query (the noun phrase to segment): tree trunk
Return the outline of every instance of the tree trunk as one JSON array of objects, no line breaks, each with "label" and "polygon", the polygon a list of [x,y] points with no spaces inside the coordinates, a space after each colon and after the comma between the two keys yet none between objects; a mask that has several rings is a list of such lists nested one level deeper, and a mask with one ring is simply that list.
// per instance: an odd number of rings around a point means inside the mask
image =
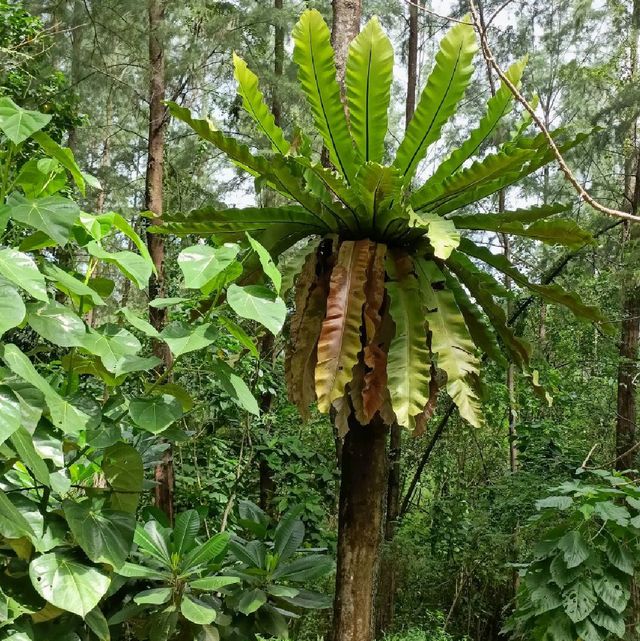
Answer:
[{"label": "tree trunk", "polygon": [[[73,93],[77,91],[77,86],[80,81],[82,65],[82,45],[84,30],[82,24],[85,10],[82,0],[74,0],[72,16],[71,39],[72,44],[70,78]],[[78,140],[77,135],[77,127],[74,125],[68,129],[68,138],[67,145],[76,156],[78,152],[77,144]]]},{"label": "tree trunk", "polygon": [[375,599],[385,514],[387,475],[387,453],[386,444],[388,428],[376,417],[369,425],[361,426],[352,416],[349,422],[349,431],[345,437],[342,452],[338,539],[338,551],[334,613],[333,641],[372,641],[375,636]]},{"label": "tree trunk", "polygon": [[412,118],[415,110],[418,69],[418,0],[409,4],[409,25],[407,59],[407,91],[405,113],[405,130]]},{"label": "tree trunk", "polygon": [[636,287],[629,287],[623,294],[623,301],[622,312],[623,318],[619,354],[617,407],[616,444],[616,469],[621,470],[631,469],[635,467],[634,463],[638,453],[634,448],[636,441],[636,393],[638,369],[638,351],[640,335],[640,290]]},{"label": "tree trunk", "polygon": [[[163,201],[163,174],[164,132],[166,124],[166,112],[163,102],[165,98],[165,74],[164,51],[161,34],[164,24],[164,0],[148,0],[149,37],[149,62],[150,70],[148,152],[145,191],[145,208],[155,214],[152,225],[162,225]],[[170,444],[155,471],[155,505],[164,512],[172,524],[174,513],[174,484],[173,451]],[[165,288],[164,275],[164,265],[165,251],[162,235],[147,233],[147,245],[157,273],[151,278],[149,286],[149,300],[163,297]],[[151,324],[159,331],[163,329],[167,320],[167,310],[149,307],[149,316]],[[154,352],[163,362],[162,368],[166,371],[172,364],[172,356],[166,345],[159,341],[154,341]]]},{"label": "tree trunk", "polygon": [[391,629],[394,615],[397,579],[393,551],[393,543],[399,511],[401,476],[401,459],[402,435],[400,426],[396,424],[391,426],[390,435],[389,461],[386,506],[386,514],[384,530],[384,546],[381,562],[379,587],[376,602],[376,638],[380,638]]},{"label": "tree trunk", "polygon": [[346,62],[349,44],[359,33],[361,17],[361,0],[332,0],[333,20],[331,40],[335,53],[335,60],[337,71],[337,76],[340,84],[342,85],[344,81],[346,66]]},{"label": "tree trunk", "polygon": [[272,91],[272,103],[271,108],[274,118],[275,124],[281,126],[281,118],[282,108],[280,94],[279,79],[283,76],[284,66],[284,51],[285,29],[281,22],[282,11],[283,7],[283,0],[274,0],[274,8],[276,11],[276,19],[274,39],[274,72],[275,80]]}]

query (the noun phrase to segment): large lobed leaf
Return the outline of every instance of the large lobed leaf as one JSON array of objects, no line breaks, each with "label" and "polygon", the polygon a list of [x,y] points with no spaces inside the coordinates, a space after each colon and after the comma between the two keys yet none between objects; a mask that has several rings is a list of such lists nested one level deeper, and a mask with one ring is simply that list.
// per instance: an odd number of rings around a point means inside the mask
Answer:
[{"label": "large lobed leaf", "polygon": [[259,88],[258,78],[248,67],[245,61],[234,53],[233,57],[235,78],[238,83],[238,93],[242,98],[244,108],[256,123],[263,134],[269,141],[274,151],[278,152],[284,155],[288,153],[290,146],[286,140],[281,128],[275,122],[274,116],[264,101],[262,93]]},{"label": "large lobed leaf", "polygon": [[[426,181],[421,190],[427,198],[431,188],[436,189],[443,181],[461,168],[466,160],[476,155],[481,149],[495,134],[502,118],[510,112],[513,101],[513,94],[503,82],[495,95],[490,98],[487,104],[486,111],[479,124],[462,144],[453,151],[445,161],[441,163],[432,176]],[[527,60],[523,59],[513,64],[507,71],[506,75],[513,84],[518,86]]]},{"label": "large lobed leaf", "polygon": [[414,272],[414,266],[409,256],[396,254],[387,261],[387,271],[391,280],[385,284],[390,300],[390,314],[395,326],[395,334],[390,343],[387,368],[388,384],[392,405],[398,424],[408,428],[414,428],[415,417],[422,413],[428,400],[431,360],[427,345],[425,319],[420,284]]},{"label": "large lobed leaf", "polygon": [[330,40],[330,30],[318,10],[313,9],[304,11],[292,34],[294,45],[293,59],[298,66],[298,78],[309,103],[315,124],[323,139],[332,163],[345,177],[350,184],[354,180],[356,169],[355,154],[348,128],[337,80],[333,49]]},{"label": "large lobed leaf", "polygon": [[483,422],[479,399],[472,385],[472,378],[479,374],[479,360],[476,355],[476,346],[470,336],[463,317],[457,305],[453,293],[443,286],[444,276],[433,262],[418,258],[416,265],[422,290],[427,294],[425,301],[427,308],[427,320],[431,337],[431,352],[436,357],[438,367],[447,373],[446,390],[458,408],[461,416],[474,426],[479,427]]},{"label": "large lobed leaf", "polygon": [[349,122],[352,136],[356,146],[356,151],[363,162],[381,162],[384,154],[384,140],[387,130],[391,83],[393,79],[394,52],[391,42],[381,27],[377,17],[373,17],[350,45],[346,66],[346,92],[349,109]]},{"label": "large lobed leaf", "polygon": [[430,145],[439,138],[442,127],[453,114],[469,83],[473,72],[473,59],[477,49],[477,43],[472,23],[463,21],[452,27],[440,43],[440,49],[436,56],[435,64],[422,93],[416,110],[408,126],[403,140],[397,152],[394,164],[404,177],[405,183],[409,183],[416,171],[418,164],[424,157]]}]

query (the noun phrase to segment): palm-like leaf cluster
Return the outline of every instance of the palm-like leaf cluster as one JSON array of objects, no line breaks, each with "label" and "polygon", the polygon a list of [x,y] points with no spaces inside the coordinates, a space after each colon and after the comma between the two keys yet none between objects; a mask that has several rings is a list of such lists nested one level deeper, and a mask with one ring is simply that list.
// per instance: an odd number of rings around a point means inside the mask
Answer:
[{"label": "palm-like leaf cluster", "polygon": [[[565,305],[580,317],[601,321],[600,313],[560,287],[533,284],[506,259],[460,235],[461,230],[480,230],[518,235],[554,244],[581,246],[592,237],[570,220],[554,217],[566,209],[556,205],[488,214],[469,214],[467,206],[510,186],[554,159],[542,136],[527,136],[524,126],[492,153],[479,157],[512,107],[512,94],[503,85],[489,101],[480,123],[417,190],[412,187],[417,168],[457,108],[471,80],[477,44],[472,24],[457,23],[445,36],[411,122],[391,164],[384,164],[394,49],[374,17],[350,46],[346,72],[346,115],[338,82],[328,27],[317,10],[304,12],[293,33],[300,83],[330,162],[323,164],[304,133],[289,143],[267,107],[255,76],[241,59],[235,56],[236,77],[244,106],[272,150],[259,155],[178,105],[170,105],[171,113],[228,155],[234,163],[295,204],[272,208],[206,209],[169,217],[165,229],[173,233],[213,235],[220,240],[235,240],[250,232],[276,257],[309,236],[322,239],[306,246],[297,281],[287,364],[290,397],[303,410],[316,399],[322,412],[334,407],[343,426],[352,413],[364,425],[377,415],[410,428],[419,428],[432,409],[440,370],[446,374],[446,389],[464,417],[475,426],[482,422],[477,387],[481,351],[494,360],[514,362],[527,372],[530,347],[509,329],[500,298],[508,296],[503,286],[478,264],[482,262],[553,303]],[[567,139],[561,130],[553,133],[561,151],[576,145],[582,138]],[[511,81],[518,85],[525,65],[520,60],[507,71]]]}]

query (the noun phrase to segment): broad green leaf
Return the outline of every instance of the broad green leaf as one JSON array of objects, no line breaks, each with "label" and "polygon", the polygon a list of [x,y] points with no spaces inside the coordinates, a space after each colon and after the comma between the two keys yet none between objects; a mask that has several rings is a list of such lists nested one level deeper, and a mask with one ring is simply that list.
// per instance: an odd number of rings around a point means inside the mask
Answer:
[{"label": "broad green leaf", "polygon": [[354,189],[358,195],[367,214],[368,220],[364,221],[363,227],[368,228],[376,232],[384,234],[396,217],[398,212],[391,208],[393,203],[401,198],[402,180],[398,170],[393,167],[388,167],[372,162],[363,165],[358,171],[354,184]]},{"label": "broad green leaf", "polygon": [[531,349],[530,345],[518,336],[514,332],[507,324],[507,319],[503,306],[498,304],[492,297],[492,293],[496,293],[494,279],[484,272],[475,267],[467,257],[459,252],[454,252],[447,264],[470,293],[489,319],[491,326],[500,338],[512,361],[522,368],[526,367],[530,357]]},{"label": "broad green leaf", "polygon": [[44,277],[39,271],[34,260],[28,255],[11,248],[0,249],[0,274],[23,289],[34,298],[41,301],[47,301],[48,299]]},{"label": "broad green leaf", "polygon": [[151,520],[143,526],[137,525],[134,537],[134,542],[146,553],[154,558],[168,568],[172,567],[169,539],[169,532],[164,528],[155,520]]},{"label": "broad green leaf", "polygon": [[147,285],[153,270],[153,264],[146,258],[133,252],[125,250],[111,253],[106,251],[96,241],[91,241],[86,246],[89,253],[93,256],[108,263],[113,264],[130,280],[140,289],[144,289]]},{"label": "broad green leaf", "polygon": [[455,277],[446,270],[445,275],[447,289],[452,292],[455,302],[463,317],[468,330],[475,346],[487,355],[490,359],[504,367],[508,366],[496,336],[487,319],[478,306],[471,301],[466,291]]},{"label": "broad green leaf", "polygon": [[85,324],[71,309],[55,301],[50,301],[46,303],[28,303],[26,307],[27,311],[27,320],[32,329],[44,339],[61,347],[75,347],[84,345],[87,329]]},{"label": "broad green leaf", "polygon": [[173,552],[180,555],[187,553],[193,545],[200,527],[200,518],[197,511],[191,509],[180,513],[176,518],[173,534]]},{"label": "broad green leaf", "polygon": [[35,132],[40,130],[46,126],[50,121],[53,116],[35,111],[26,110],[20,107],[7,96],[0,97],[0,128],[7,138],[17,145],[23,142]]},{"label": "broad green leaf", "polygon": [[177,260],[184,277],[186,287],[196,289],[201,288],[218,275],[234,261],[239,251],[239,246],[230,244],[219,247],[213,247],[206,245],[196,245],[185,249],[180,252]]},{"label": "broad green leaf", "polygon": [[425,316],[419,282],[413,272],[413,265],[408,257],[395,258],[393,265],[389,259],[387,269],[390,279],[386,284],[387,293],[390,299],[390,314],[395,326],[395,333],[389,348],[387,368],[388,387],[394,412],[399,425],[409,428],[413,427],[416,416],[422,413],[428,400],[431,360],[426,340]]},{"label": "broad green leaf", "polygon": [[198,625],[210,625],[216,618],[217,612],[213,606],[194,597],[186,595],[182,598],[180,605],[181,612],[186,619]]},{"label": "broad green leaf", "polygon": [[15,507],[4,492],[0,489],[0,534],[7,538],[35,537],[35,533],[32,527],[18,508]]},{"label": "broad green leaf", "polygon": [[101,214],[97,218],[100,223],[105,223],[121,232],[132,241],[139,253],[152,267],[154,271],[153,262],[146,244],[140,237],[131,224],[121,215],[115,212],[110,212],[105,214]]},{"label": "broad green leaf", "polygon": [[573,505],[573,499],[569,496],[552,496],[536,501],[536,509],[540,510],[548,508],[553,508],[561,510],[565,510],[569,508]]},{"label": "broad green leaf", "polygon": [[435,256],[443,260],[447,260],[451,254],[460,244],[460,234],[457,230],[453,221],[444,218],[428,212],[421,214],[416,214],[410,211],[410,224],[427,230],[427,236],[432,247]]},{"label": "broad green leaf", "polygon": [[135,529],[135,514],[117,511],[103,507],[103,501],[88,499],[81,502],[71,501],[64,501],[63,506],[64,514],[73,535],[80,546],[90,559],[96,563],[106,563],[116,568],[121,567],[130,553]]},{"label": "broad green leaf", "polygon": [[135,448],[125,443],[118,443],[111,446],[105,451],[102,463],[102,468],[108,485],[114,492],[111,496],[111,508],[115,510],[135,513],[139,498],[139,494],[142,490],[144,473],[142,458]]},{"label": "broad green leaf", "polygon": [[180,322],[173,322],[166,327],[160,334],[160,338],[167,343],[172,354],[176,358],[184,354],[202,349],[213,343],[217,335],[214,326],[208,323],[199,325],[192,329],[184,323]]},{"label": "broad green leaf", "polygon": [[477,43],[473,26],[466,18],[460,23],[455,24],[448,32],[440,43],[440,48],[436,56],[434,68],[429,76],[412,119],[409,123],[403,140],[398,150],[393,164],[399,169],[404,178],[404,183],[409,183],[416,171],[418,164],[424,157],[429,146],[438,139],[443,126],[453,114],[459,102],[462,98],[471,79],[473,68],[472,62],[477,49]]},{"label": "broad green leaf", "polygon": [[238,603],[238,609],[242,614],[249,615],[260,609],[267,601],[267,596],[264,591],[257,589],[253,589],[243,593]]},{"label": "broad green leaf", "polygon": [[623,616],[617,613],[612,613],[601,609],[597,609],[590,614],[590,619],[597,625],[612,633],[619,638],[624,638],[626,631],[625,621]]},{"label": "broad green leaf", "polygon": [[86,297],[90,299],[93,305],[101,306],[106,304],[96,291],[81,281],[52,263],[48,263],[44,266],[43,270],[46,275],[57,283],[57,287],[66,294],[74,294],[79,297]]},{"label": "broad green leaf", "polygon": [[130,332],[122,327],[109,323],[95,329],[90,329],[85,335],[82,342],[82,348],[94,355],[99,356],[105,368],[111,372],[115,372],[123,362],[135,355],[141,348],[140,341]]},{"label": "broad green leaf", "polygon": [[111,580],[106,573],[97,568],[81,564],[59,553],[49,553],[36,558],[30,563],[29,572],[33,584],[38,593],[52,605],[84,617],[95,608],[107,591]]},{"label": "broad green leaf", "polygon": [[[330,597],[323,594],[302,589],[297,589],[293,591],[297,594],[290,594],[282,593],[278,596],[284,601],[298,608],[311,609],[325,609],[331,607],[332,602]],[[272,586],[276,588],[281,586]],[[272,594],[274,593],[270,590]]]},{"label": "broad green leaf", "polygon": [[550,218],[558,214],[567,212],[570,208],[565,204],[558,203],[554,204],[536,206],[524,209],[512,210],[507,210],[496,213],[488,213],[456,214],[451,216],[451,220],[455,222],[457,227],[461,229],[485,229],[485,224],[487,220],[491,226],[491,229],[497,225],[512,223],[530,224],[542,220]]},{"label": "broad green leaf", "polygon": [[172,396],[166,394],[161,396],[137,398],[131,400],[129,406],[129,414],[134,422],[138,427],[154,434],[158,434],[164,431],[171,425],[181,418],[183,414],[180,402]]},{"label": "broad green leaf", "polygon": [[26,356],[14,344],[8,344],[3,347],[2,358],[10,370],[35,387],[42,393],[48,406],[52,422],[66,434],[78,434],[90,424],[90,417],[80,409],[76,407],[68,400],[59,395],[38,372]]},{"label": "broad green leaf", "polygon": [[227,289],[227,301],[232,310],[241,317],[259,322],[273,334],[278,334],[282,328],[286,317],[286,305],[282,299],[274,296],[267,288],[256,285],[241,287],[234,283]]},{"label": "broad green leaf", "polygon": [[278,556],[279,562],[285,561],[293,555],[299,548],[304,538],[305,528],[303,522],[294,514],[289,514],[282,518],[277,527],[274,534],[274,553]]},{"label": "broad green leaf", "polygon": [[11,216],[13,220],[36,229],[42,232],[61,245],[65,245],[69,238],[72,229],[80,214],[80,210],[77,204],[73,201],[58,195],[48,196],[31,200],[19,194],[14,194],[8,199],[7,204],[11,210]]},{"label": "broad green leaf", "polygon": [[563,536],[558,543],[558,548],[563,551],[564,559],[569,569],[576,567],[588,559],[590,553],[589,549],[580,532],[576,531],[570,531]]},{"label": "broad green leaf", "polygon": [[603,641],[607,635],[598,629],[588,617],[576,624],[576,630],[579,636],[580,641]]},{"label": "broad green leaf", "polygon": [[182,566],[183,570],[190,570],[200,565],[208,563],[225,553],[229,544],[230,535],[225,532],[213,536],[209,540],[190,551],[184,559]]},{"label": "broad green leaf", "polygon": [[127,320],[131,325],[149,337],[156,338],[159,336],[159,332],[146,320],[138,316],[131,310],[126,307],[119,310],[119,311]]},{"label": "broad green leaf", "polygon": [[[502,82],[500,87],[487,103],[486,111],[479,124],[462,144],[453,151],[445,161],[440,164],[432,176],[426,181],[421,190],[428,199],[430,190],[434,187],[436,191],[443,181],[461,168],[466,160],[478,154],[486,143],[490,142],[495,135],[501,120],[510,112],[513,102],[513,95],[510,89]],[[512,64],[505,74],[515,86],[519,86],[526,62],[526,57]]]},{"label": "broad green leaf", "polygon": [[[186,123],[200,136],[213,144],[222,151],[238,166],[253,175],[263,177],[267,184],[283,195],[299,202],[306,211],[306,215],[315,221],[313,229],[324,231],[338,230],[335,221],[326,211],[321,201],[305,189],[302,181],[292,168],[294,161],[276,154],[269,157],[255,156],[251,153],[246,145],[241,144],[217,130],[209,120],[194,119],[189,110],[169,101],[168,105],[171,115]],[[309,218],[305,218],[304,229],[308,229]],[[258,238],[263,245],[270,249],[262,239]],[[163,233],[164,224],[157,232]],[[299,174],[298,168],[294,168]]]},{"label": "broad green leaf", "polygon": [[85,622],[87,625],[97,637],[99,641],[111,641],[109,625],[101,610],[96,607],[85,616]]},{"label": "broad green leaf", "polygon": [[462,315],[456,303],[452,292],[444,288],[433,289],[433,283],[445,280],[434,262],[421,259],[415,262],[423,296],[428,293],[424,300],[427,313],[426,318],[431,336],[431,352],[436,358],[438,368],[444,370],[447,375],[446,390],[458,408],[461,416],[475,427],[482,426],[483,420],[479,398],[472,384],[472,378],[479,374],[479,361],[475,353],[476,347],[469,334]]},{"label": "broad green leaf", "polygon": [[312,581],[328,574],[333,568],[333,562],[329,557],[321,555],[307,555],[289,563],[280,565],[272,575],[274,580],[283,580],[298,582]]},{"label": "broad green leaf", "polygon": [[263,95],[259,88],[259,82],[257,77],[248,67],[245,61],[234,53],[233,58],[235,78],[238,84],[238,93],[242,98],[244,108],[258,126],[261,132],[267,139],[275,151],[285,155],[289,152],[290,144],[286,141],[281,128],[276,125],[274,117],[264,100]]},{"label": "broad green leaf", "polygon": [[240,240],[245,232],[249,232],[255,235],[274,225],[280,224],[307,229],[309,234],[320,233],[326,230],[326,226],[319,223],[317,217],[312,213],[298,206],[266,207],[262,208],[256,207],[223,209],[209,206],[186,213],[176,212],[163,216],[163,228],[158,233],[211,235],[215,235],[223,240]]},{"label": "broad green leaf", "polygon": [[211,577],[206,577],[189,581],[189,586],[193,589],[208,591],[217,591],[222,589],[227,586],[237,584],[241,582],[241,578],[234,576],[209,576]]},{"label": "broad green leaf", "polygon": [[251,336],[236,322],[224,316],[221,315],[217,317],[220,324],[224,326],[227,331],[244,347],[249,350],[252,356],[259,359],[259,353],[255,343]]},{"label": "broad green leaf", "polygon": [[21,324],[25,317],[26,312],[26,308],[20,293],[12,286],[4,282],[0,281],[0,337],[7,331]]},{"label": "broad green leaf", "polygon": [[132,563],[126,562],[120,568],[116,568],[116,573],[121,576],[129,578],[141,578],[162,581],[167,581],[171,579],[171,573],[157,570],[144,566]]},{"label": "broad green leaf", "polygon": [[190,299],[182,297],[172,297],[170,298],[158,298],[153,300],[149,302],[149,306],[155,308],[162,309],[176,305],[186,302]]},{"label": "broad green leaf", "polygon": [[264,273],[271,281],[273,283],[276,293],[279,294],[281,289],[282,279],[281,275],[272,258],[268,251],[256,240],[247,233],[246,234],[252,249],[257,254]]},{"label": "broad green leaf", "polygon": [[635,560],[633,554],[623,543],[612,539],[608,539],[606,545],[606,553],[609,560],[617,569],[631,576],[634,576]]},{"label": "broad green leaf", "polygon": [[350,44],[346,65],[346,93],[349,110],[349,121],[351,133],[355,143],[357,151],[363,162],[381,162],[384,154],[384,140],[388,126],[388,111],[393,73],[394,56],[392,44],[380,25],[378,18],[374,16]]},{"label": "broad green leaf", "polygon": [[21,425],[22,414],[19,400],[10,388],[4,385],[0,385],[0,445],[6,441]]},{"label": "broad green leaf", "polygon": [[156,589],[151,589],[140,592],[133,597],[134,602],[139,605],[160,605],[169,601],[172,594],[171,588],[154,588]]},{"label": "broad green leaf", "polygon": [[218,359],[212,364],[212,368],[217,380],[233,400],[237,402],[239,406],[256,416],[260,416],[260,410],[256,399],[246,383],[224,362]]},{"label": "broad green leaf", "polygon": [[23,427],[19,427],[10,437],[10,442],[18,455],[20,460],[31,472],[37,481],[46,486],[50,486],[49,471],[46,464],[40,455],[35,449],[32,435]]},{"label": "broad green leaf", "polygon": [[46,133],[42,131],[39,131],[30,136],[36,141],[49,157],[54,159],[61,165],[68,170],[81,193],[85,195],[85,177],[77,164],[73,153],[71,149],[63,147],[56,142]]},{"label": "broad green leaf", "polygon": [[311,109],[315,124],[323,139],[332,163],[350,183],[354,180],[356,170],[354,150],[348,128],[336,75],[336,70],[329,29],[321,15],[316,9],[307,9],[301,16],[293,31],[294,50],[293,59],[298,67],[298,79]]},{"label": "broad green leaf", "polygon": [[622,613],[626,609],[630,596],[630,592],[624,583],[617,577],[611,574],[605,574],[593,578],[593,585],[597,596],[607,605],[617,612]]},{"label": "broad green leaf", "polygon": [[597,307],[584,304],[576,294],[567,291],[557,284],[549,285],[542,285],[530,282],[527,277],[520,272],[501,254],[493,254],[489,249],[476,245],[467,238],[461,238],[460,250],[467,254],[484,262],[512,278],[514,282],[530,290],[550,302],[559,304],[568,308],[577,316],[598,323],[603,323],[602,329],[607,331],[606,319]]},{"label": "broad green leaf", "polygon": [[510,234],[533,239],[552,245],[561,245],[576,249],[594,241],[591,233],[577,225],[574,221],[565,219],[551,220],[539,220],[527,226],[516,220],[510,221],[505,214],[483,214],[473,216],[455,216],[449,221],[455,224],[456,228],[461,229],[486,230],[504,234]]},{"label": "broad green leaf", "polygon": [[597,598],[594,593],[592,584],[590,580],[579,580],[564,591],[563,596],[564,611],[574,623],[584,620],[594,609],[597,603]]}]

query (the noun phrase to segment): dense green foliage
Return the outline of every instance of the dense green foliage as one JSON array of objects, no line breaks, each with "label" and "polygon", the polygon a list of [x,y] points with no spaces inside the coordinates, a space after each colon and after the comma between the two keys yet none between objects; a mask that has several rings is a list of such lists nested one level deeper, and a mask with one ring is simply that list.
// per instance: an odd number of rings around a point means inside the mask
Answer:
[{"label": "dense green foliage", "polygon": [[[388,641],[494,641],[498,638],[599,641],[637,636],[638,607],[632,598],[640,555],[640,494],[634,473],[617,473],[618,368],[638,363],[618,350],[629,299],[637,294],[637,232],[589,210],[563,181],[542,138],[494,75],[492,93],[481,56],[452,76],[456,94],[434,118],[433,104],[456,49],[472,56],[472,29],[419,11],[419,87],[428,87],[403,141],[407,36],[404,3],[363,2],[363,30],[345,70],[350,120],[345,120],[328,45],[330,2],[313,3],[314,49],[325,64],[321,82],[309,74],[301,3],[167,1],[164,27],[166,92],[172,114],[194,125],[203,142],[174,117],[167,121],[164,178],[165,218],[179,235],[165,234],[164,298],[149,301],[149,280],[155,275],[145,236],[150,214],[144,211],[149,71],[146,4],[129,0],[5,1],[0,4],[0,641],[29,641],[330,639],[339,478],[334,427],[313,403],[305,422],[288,398],[287,353],[292,343],[300,270],[320,244],[264,230],[286,212],[290,224],[313,212],[323,218],[322,229],[351,243],[371,235],[398,248],[410,234],[418,253],[443,271],[403,300],[412,310],[427,291],[442,299],[450,293],[464,320],[440,325],[459,330],[449,346],[426,344],[423,309],[419,311],[423,379],[400,364],[392,373],[412,388],[413,404],[405,413],[412,428],[432,391],[420,385],[430,378],[444,390],[430,399],[424,435],[402,434],[400,508],[394,538],[384,544],[398,590]],[[580,181],[603,202],[622,208],[633,206],[628,184],[640,163],[635,128],[638,117],[637,40],[631,0],[535,2],[480,3],[487,18],[500,8],[488,32],[496,57],[548,122]],[[155,470],[170,452],[174,469],[176,514],[173,524],[154,506]],[[430,361],[442,370],[464,372],[457,389],[447,389],[444,373],[431,371]],[[463,18],[467,3],[446,2],[430,8]],[[498,179],[480,176],[495,161],[511,168]],[[167,309],[165,328],[150,325],[149,309]],[[466,329],[486,339],[475,347],[459,337]],[[284,34],[284,56],[277,63],[276,27]],[[482,428],[473,428],[460,416],[477,417],[482,404]],[[525,367],[507,380],[505,362]],[[392,296],[399,288],[391,269],[386,280]],[[447,390],[463,411],[449,410]],[[375,75],[367,67],[367,52],[376,59]],[[233,169],[211,140],[237,162]],[[451,205],[442,193],[460,187]],[[385,201],[374,183],[396,195]],[[466,272],[466,283],[457,287],[453,276]],[[544,298],[529,300],[529,286]]]}]

